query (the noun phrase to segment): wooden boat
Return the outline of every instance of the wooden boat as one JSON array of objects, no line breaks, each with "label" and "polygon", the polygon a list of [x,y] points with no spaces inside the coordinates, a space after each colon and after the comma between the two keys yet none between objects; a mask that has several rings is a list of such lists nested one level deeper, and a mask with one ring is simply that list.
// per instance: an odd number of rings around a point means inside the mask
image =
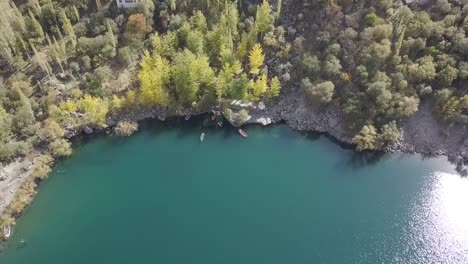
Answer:
[{"label": "wooden boat", "polygon": [[248,136],[248,134],[244,131],[241,129],[238,130],[238,131],[242,136],[247,138]]},{"label": "wooden boat", "polygon": [[189,113],[185,116],[185,120],[188,121],[191,117],[191,113]]},{"label": "wooden boat", "polygon": [[202,133],[200,136],[200,142],[203,142],[205,138],[205,133]]},{"label": "wooden boat", "polygon": [[9,238],[11,234],[11,227],[9,226],[6,227],[5,225],[4,229],[4,233],[3,231],[5,238]]},{"label": "wooden boat", "polygon": [[216,121],[219,127],[222,127],[223,123],[223,117],[220,115],[219,114],[216,118]]}]

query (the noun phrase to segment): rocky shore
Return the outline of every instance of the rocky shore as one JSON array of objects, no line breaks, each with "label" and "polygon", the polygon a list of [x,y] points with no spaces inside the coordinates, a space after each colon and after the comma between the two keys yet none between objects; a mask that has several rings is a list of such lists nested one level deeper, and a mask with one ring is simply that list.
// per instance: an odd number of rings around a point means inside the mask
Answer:
[{"label": "rocky shore", "polygon": [[[426,156],[438,156],[443,155],[447,156],[450,161],[455,164],[460,174],[464,175],[468,175],[468,126],[459,124],[445,125],[439,123],[433,116],[431,102],[422,103],[418,112],[409,118],[400,121],[402,129],[402,137],[400,141],[394,144],[385,146],[382,151],[388,153],[400,152],[412,154],[416,153]],[[301,88],[292,88],[288,95],[284,96],[275,104],[262,110],[257,108],[250,111],[251,118],[246,123],[257,123],[265,125],[264,120],[272,120],[266,124],[283,121],[292,128],[301,131],[309,131],[325,133],[335,138],[340,142],[348,144],[352,144],[352,135],[343,127],[344,121],[344,117],[341,111],[333,105],[318,109],[312,109],[307,103]]]},{"label": "rocky shore", "polygon": [[[249,118],[241,124],[253,124],[268,125],[280,122],[284,122],[293,129],[301,131],[307,131],[325,133],[333,137],[340,142],[347,144],[352,144],[352,135],[344,127],[344,117],[341,111],[333,105],[316,109],[312,108],[306,101],[302,90],[298,87],[289,87],[288,91],[281,96],[278,101],[265,105],[262,101],[256,104],[236,101],[231,103],[230,107],[237,112],[245,108],[249,113]],[[440,124],[433,116],[430,103],[426,102],[420,106],[419,111],[411,117],[401,121],[402,137],[399,142],[384,147],[382,151],[388,153],[399,152],[410,153],[417,153],[427,156],[437,156],[444,155],[457,166],[457,170],[463,175],[468,175],[468,127],[464,125],[456,125],[445,126]],[[29,169],[34,161],[30,159],[22,159],[6,166],[1,173],[0,190],[4,193],[0,203],[0,216],[12,201],[16,192],[30,173]],[[107,123],[110,129],[120,121],[138,121],[157,118],[161,120],[172,117],[181,117],[186,115],[190,110],[170,114],[165,108],[154,108],[131,113],[127,113],[121,116],[109,118]],[[66,135],[69,139],[82,133],[89,135],[103,130],[87,126],[83,130],[69,129]],[[212,109],[207,109],[191,113],[195,115],[210,112]]]},{"label": "rocky shore", "polygon": [[[244,109],[249,112],[249,119],[239,125],[250,124],[268,125],[280,122],[284,122],[293,129],[300,131],[305,131],[324,133],[329,135],[341,143],[352,144],[353,134],[346,130],[344,126],[344,116],[340,109],[332,104],[319,108],[313,108],[307,103],[303,89],[297,86],[292,86],[280,96],[278,101],[268,104],[262,102],[254,103],[235,101],[231,101],[230,108],[236,111]],[[429,101],[421,104],[418,112],[409,118],[399,121],[402,129],[402,137],[399,142],[385,146],[381,151],[388,153],[400,152],[412,154],[418,153],[424,156],[447,156],[449,160],[457,166],[457,170],[463,175],[468,175],[468,126],[459,124],[444,125],[437,121],[432,112],[432,106]],[[190,110],[175,113],[171,113],[162,108],[155,108],[141,111],[137,113],[128,113],[120,117],[109,118],[107,126],[112,127],[122,120],[137,121],[154,118],[161,120],[172,117],[184,117]],[[190,113],[194,115],[204,114],[211,111],[211,107],[203,110]],[[69,135],[76,135],[79,131],[75,131]],[[233,120],[227,120],[234,124]],[[91,131],[85,131],[87,135]]]}]

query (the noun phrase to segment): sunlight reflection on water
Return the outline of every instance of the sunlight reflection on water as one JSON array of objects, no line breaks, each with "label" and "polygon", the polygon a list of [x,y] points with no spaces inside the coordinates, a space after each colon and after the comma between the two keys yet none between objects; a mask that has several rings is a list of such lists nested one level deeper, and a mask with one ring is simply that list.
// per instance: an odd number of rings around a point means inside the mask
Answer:
[{"label": "sunlight reflection on water", "polygon": [[432,175],[427,187],[422,190],[420,203],[416,204],[413,210],[412,221],[409,240],[413,253],[413,259],[408,263],[446,263],[455,264],[468,263],[468,211],[466,207],[468,203],[468,179],[460,176],[442,172],[437,172]]}]

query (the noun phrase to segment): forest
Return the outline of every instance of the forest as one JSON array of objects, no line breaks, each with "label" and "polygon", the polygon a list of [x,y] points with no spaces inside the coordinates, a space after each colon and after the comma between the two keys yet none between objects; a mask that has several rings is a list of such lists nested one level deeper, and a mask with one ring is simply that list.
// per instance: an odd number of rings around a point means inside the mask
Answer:
[{"label": "forest", "polygon": [[0,221],[0,225],[8,224],[25,209],[39,181],[47,177],[54,160],[70,155],[72,150],[68,135],[73,131],[107,128],[109,118],[122,120],[113,128],[118,135],[129,135],[138,128],[134,120],[119,117],[156,108],[172,113],[207,111],[213,107],[221,107],[227,113],[232,113],[227,104],[232,99],[273,105],[284,97],[304,96],[310,106],[310,111],[320,111],[323,107],[334,106],[346,116],[345,124],[358,150],[376,150],[401,138],[400,121],[416,113],[422,104],[428,104],[441,124],[468,123],[468,16],[468,0],[364,0],[360,1],[342,0],[139,0],[135,8],[119,9],[115,0],[9,0],[0,2],[0,123],[0,164],[5,165],[20,157],[39,156],[32,168],[32,176],[21,188],[14,202]]}]

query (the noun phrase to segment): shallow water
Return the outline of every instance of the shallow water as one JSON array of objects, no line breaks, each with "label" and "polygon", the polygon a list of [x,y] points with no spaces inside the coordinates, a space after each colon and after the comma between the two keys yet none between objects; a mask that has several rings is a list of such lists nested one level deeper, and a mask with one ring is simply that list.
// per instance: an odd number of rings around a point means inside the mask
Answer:
[{"label": "shallow water", "polygon": [[[468,263],[468,179],[458,176],[445,158],[425,159],[412,155],[397,155],[359,154],[343,148],[324,137],[295,132],[283,125],[265,128],[247,127],[249,138],[244,139],[233,129],[202,129],[200,119],[189,122],[177,121],[169,124],[148,123],[134,136],[127,138],[100,136],[80,145],[72,157],[59,164],[47,182],[42,185],[36,199],[19,221],[12,239],[0,257],[0,264],[46,264],[154,263],[179,264],[340,263]],[[206,133],[205,143],[198,142],[202,130]],[[28,241],[26,246],[20,247],[20,239]]]}]

